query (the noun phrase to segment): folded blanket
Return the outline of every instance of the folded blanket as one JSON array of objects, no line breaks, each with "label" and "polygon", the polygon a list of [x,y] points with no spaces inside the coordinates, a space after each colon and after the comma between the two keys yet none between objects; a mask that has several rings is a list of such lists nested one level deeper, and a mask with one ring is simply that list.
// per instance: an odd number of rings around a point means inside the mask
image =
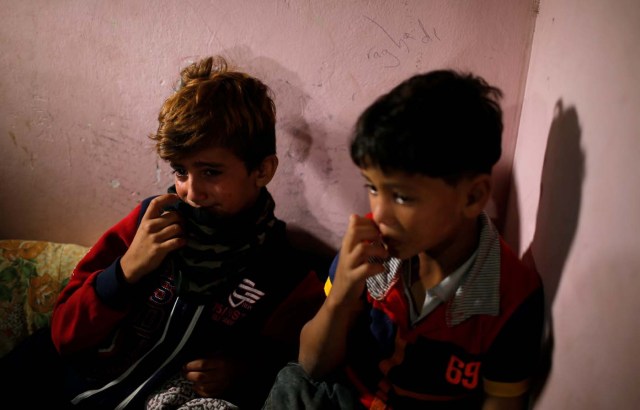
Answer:
[{"label": "folded blanket", "polygon": [[162,386],[159,390],[151,394],[147,400],[146,407],[147,410],[236,410],[240,409],[233,404],[223,400],[214,398],[204,398],[197,395],[192,388],[192,383],[184,378],[180,375],[176,375]]}]

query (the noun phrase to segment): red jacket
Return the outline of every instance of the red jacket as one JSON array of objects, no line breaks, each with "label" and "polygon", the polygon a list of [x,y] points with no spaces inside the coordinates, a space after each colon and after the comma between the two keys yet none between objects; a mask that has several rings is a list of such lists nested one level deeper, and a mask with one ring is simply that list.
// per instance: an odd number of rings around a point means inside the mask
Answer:
[{"label": "red jacket", "polygon": [[[173,374],[187,361],[211,351],[224,351],[232,355],[269,357],[272,365],[267,369],[256,369],[256,392],[267,392],[274,375],[288,360],[295,360],[300,329],[315,313],[324,299],[322,283],[306,255],[292,248],[285,238],[283,222],[282,235],[271,243],[264,258],[255,261],[245,275],[230,286],[228,293],[202,304],[180,298],[176,290],[175,278],[168,262],[135,286],[124,282],[119,262],[133,240],[140,219],[152,198],[148,198],[104,234],[75,268],[68,284],[61,292],[52,316],[52,339],[60,354],[68,359],[78,377],[69,390],[76,403],[87,402],[96,407],[113,408],[127,399],[133,402],[145,396],[155,384]],[[137,387],[142,387],[137,396],[127,398]],[[255,391],[245,385],[243,391]]]}]

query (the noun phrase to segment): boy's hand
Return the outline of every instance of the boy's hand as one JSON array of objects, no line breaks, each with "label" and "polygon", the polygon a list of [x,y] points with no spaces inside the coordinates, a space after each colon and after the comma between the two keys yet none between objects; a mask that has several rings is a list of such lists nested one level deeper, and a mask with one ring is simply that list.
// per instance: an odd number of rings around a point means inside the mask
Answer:
[{"label": "boy's hand", "polygon": [[241,362],[237,359],[227,357],[220,355],[214,355],[208,357],[195,360],[187,363],[183,368],[183,374],[185,378],[193,383],[193,390],[199,395],[203,397],[211,397],[222,398],[225,392],[229,390],[242,375],[247,363]]},{"label": "boy's hand", "polygon": [[120,264],[126,280],[130,283],[135,283],[158,267],[169,252],[178,249],[186,244],[186,239],[182,237],[183,232],[180,215],[175,212],[162,211],[165,207],[174,203],[178,200],[178,196],[174,194],[165,194],[154,198],[150,203],[141,221],[131,245],[121,259]]},{"label": "boy's hand", "polygon": [[339,260],[330,296],[333,295],[341,300],[352,301],[359,299],[364,290],[366,278],[384,271],[383,263],[375,263],[371,261],[371,257],[377,257],[377,260],[385,260],[389,255],[385,247],[381,245],[379,229],[371,219],[351,214],[348,227],[342,242]]}]

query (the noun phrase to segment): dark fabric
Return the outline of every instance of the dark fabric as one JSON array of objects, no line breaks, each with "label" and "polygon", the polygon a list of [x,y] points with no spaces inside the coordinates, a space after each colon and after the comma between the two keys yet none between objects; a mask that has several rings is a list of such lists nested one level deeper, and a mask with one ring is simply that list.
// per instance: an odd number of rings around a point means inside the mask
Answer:
[{"label": "dark fabric", "polygon": [[339,380],[315,381],[305,372],[299,364],[291,362],[279,372],[271,391],[262,409],[267,410],[352,410],[365,409],[357,400],[356,397],[346,385]]},{"label": "dark fabric", "polygon": [[[133,391],[137,392],[127,408],[144,408],[140,401],[179,371],[179,367],[186,362],[213,353],[240,358],[251,363],[250,371],[224,398],[244,409],[256,409],[262,406],[278,370],[297,356],[299,329],[315,312],[323,299],[322,285],[313,271],[313,261],[292,247],[287,239],[285,222],[277,220],[260,234],[255,233],[260,221],[272,218],[271,198],[265,190],[255,207],[241,214],[250,224],[231,218],[238,227],[238,233],[222,219],[211,218],[212,227],[199,226],[194,229],[198,236],[208,231],[220,233],[224,231],[246,239],[245,244],[257,239],[254,256],[246,254],[241,261],[245,269],[241,275],[233,273],[215,286],[209,297],[195,293],[180,294],[176,268],[178,255],[170,255],[159,268],[134,287],[125,316],[114,323],[113,331],[100,346],[89,346],[70,355],[76,376],[67,387],[73,390],[72,398],[86,409],[112,409]],[[63,291],[64,301],[68,301],[72,293],[84,292],[84,300],[101,317],[111,320],[117,311],[101,300],[92,300],[100,291],[86,293],[86,283],[97,270],[104,269],[99,276],[112,274],[114,283],[118,283],[113,261],[124,253],[134,236],[141,218],[154,196],[142,201],[138,207],[104,234],[88,255],[77,266],[69,285],[74,291]],[[59,323],[58,333],[68,332],[70,327],[78,340],[86,338],[89,333],[102,330],[85,316],[71,313],[64,322]],[[200,223],[208,218],[195,209],[182,207],[187,219]],[[300,293],[319,296],[317,308],[304,299],[292,299],[288,308],[282,304]],[[284,330],[293,337],[279,337]],[[151,376],[149,383],[140,384]],[[262,212],[267,218],[259,217]],[[60,307],[70,309],[66,304]]]},{"label": "dark fabric", "polygon": [[0,359],[0,374],[3,380],[0,384],[0,395],[5,403],[13,402],[17,408],[34,409],[59,409],[63,410],[73,408],[65,399],[62,394],[64,389],[65,371],[64,365],[52,342],[50,328],[44,327],[36,331],[20,343],[11,351]]},{"label": "dark fabric", "polygon": [[[219,218],[205,210],[192,207],[182,200],[167,209],[174,209],[182,216],[187,237],[187,245],[174,253],[172,260],[177,274],[179,295],[191,299],[206,301],[224,289],[226,284],[243,275],[259,254],[261,248],[267,241],[272,232],[284,233],[284,224],[276,219],[274,215],[275,203],[267,189],[263,188],[255,205],[248,210],[230,218]],[[168,193],[175,193],[175,185],[168,189]]]},{"label": "dark fabric", "polygon": [[[486,365],[483,371],[486,379],[506,383],[519,381],[530,378],[536,366],[539,356],[529,352],[540,352],[540,330],[543,326],[544,316],[544,293],[543,288],[539,288],[527,298],[521,304],[506,323],[496,338],[487,354]],[[505,378],[502,369],[507,368],[509,363],[520,362],[521,366],[517,368],[521,373],[516,372],[509,374],[509,378]],[[513,342],[518,339],[518,343]]]}]

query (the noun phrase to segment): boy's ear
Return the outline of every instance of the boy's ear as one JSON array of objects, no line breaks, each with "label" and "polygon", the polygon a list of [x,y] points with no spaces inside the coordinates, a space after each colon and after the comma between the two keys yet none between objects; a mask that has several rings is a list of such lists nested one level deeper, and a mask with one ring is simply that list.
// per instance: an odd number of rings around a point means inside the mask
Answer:
[{"label": "boy's ear", "polygon": [[475,218],[483,211],[491,196],[492,184],[491,176],[487,174],[481,174],[471,178],[468,182],[466,193],[466,204],[464,208],[465,215],[470,218]]},{"label": "boy's ear", "polygon": [[279,161],[275,154],[265,157],[255,171],[256,173],[256,182],[259,187],[264,187],[270,182],[274,175],[276,171]]}]

